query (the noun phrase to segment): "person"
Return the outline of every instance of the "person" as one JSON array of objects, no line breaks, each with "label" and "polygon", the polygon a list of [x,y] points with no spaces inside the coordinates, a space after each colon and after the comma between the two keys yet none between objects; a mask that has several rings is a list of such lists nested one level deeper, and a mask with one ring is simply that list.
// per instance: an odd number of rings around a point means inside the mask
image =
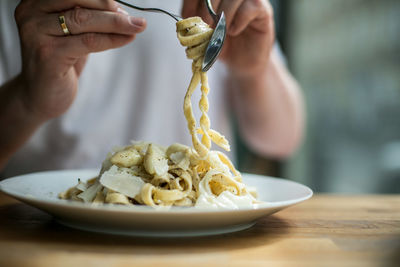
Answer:
[{"label": "person", "polygon": [[[22,1],[5,0],[0,2],[0,35],[1,41],[0,60],[0,168],[3,177],[47,169],[80,168],[99,168],[101,162],[114,145],[127,145],[130,140],[144,140],[166,145],[176,142],[191,144],[182,109],[183,98],[191,75],[191,63],[185,56],[184,49],[178,43],[173,18],[160,14],[128,10],[112,0]],[[227,37],[219,61],[208,71],[211,91],[209,95],[211,126],[231,139],[230,119],[237,119],[242,136],[253,150],[268,157],[281,159],[290,156],[301,141],[304,121],[302,96],[298,85],[283,63],[275,44],[273,11],[269,2],[265,0],[213,0],[213,5],[216,10],[225,12],[227,24]],[[213,24],[202,0],[171,0],[167,1],[147,0],[136,0],[134,4],[145,6],[153,6],[176,12],[182,11],[182,17],[201,16],[208,23]]]}]

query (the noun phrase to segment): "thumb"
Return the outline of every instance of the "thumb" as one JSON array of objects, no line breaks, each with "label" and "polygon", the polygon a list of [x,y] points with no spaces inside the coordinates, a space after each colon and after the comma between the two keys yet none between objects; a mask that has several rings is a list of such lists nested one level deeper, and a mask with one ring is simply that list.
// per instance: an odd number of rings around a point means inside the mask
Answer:
[{"label": "thumb", "polygon": [[83,57],[79,58],[75,64],[74,65],[75,71],[78,77],[79,76],[80,76],[87,61],[88,56]]}]

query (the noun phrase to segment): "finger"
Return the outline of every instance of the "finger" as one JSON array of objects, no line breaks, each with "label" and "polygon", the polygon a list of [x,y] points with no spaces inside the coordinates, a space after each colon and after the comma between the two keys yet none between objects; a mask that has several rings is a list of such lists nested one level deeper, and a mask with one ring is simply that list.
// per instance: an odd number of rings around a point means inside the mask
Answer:
[{"label": "finger", "polygon": [[61,37],[57,38],[58,46],[57,44],[58,49],[57,53],[62,56],[67,55],[72,58],[78,58],[86,56],[90,53],[99,52],[123,46],[129,43],[135,39],[135,35],[106,34],[103,33],[84,33],[86,34],[74,35],[66,37]]},{"label": "finger", "polygon": [[229,29],[228,34],[232,36],[237,36],[250,25],[257,31],[266,33],[271,31],[271,25],[273,25],[273,14],[272,7],[268,5],[266,1],[260,1],[244,1],[241,5],[237,10],[234,16]]},{"label": "finger", "polygon": [[[75,8],[75,9],[64,12],[65,22],[68,29],[71,34],[77,34],[93,32],[100,33],[105,33],[126,34],[128,35],[142,32],[146,26],[146,21],[142,18],[128,16],[118,12],[114,12],[94,10],[83,8]],[[39,23],[39,29],[43,29],[42,31],[46,34],[56,36],[60,36],[64,35],[60,24],[58,20],[59,15],[54,13],[43,16],[43,19]]]},{"label": "finger", "polygon": [[242,4],[244,2],[248,2],[250,1],[242,0],[225,0],[221,2],[218,9],[218,13],[224,11],[226,19],[226,25],[229,32],[229,30],[230,26],[236,15],[237,11]]},{"label": "finger", "polygon": [[111,0],[72,0],[64,1],[44,0],[35,1],[35,5],[40,7],[40,10],[48,13],[55,12],[59,12],[74,8],[78,6],[91,9],[105,10],[112,11],[116,11],[119,5],[115,1]]},{"label": "finger", "polygon": [[184,0],[183,3],[182,7],[182,11],[181,13],[183,18],[186,18],[195,16],[196,14],[197,8],[198,10],[199,2],[202,0]]}]

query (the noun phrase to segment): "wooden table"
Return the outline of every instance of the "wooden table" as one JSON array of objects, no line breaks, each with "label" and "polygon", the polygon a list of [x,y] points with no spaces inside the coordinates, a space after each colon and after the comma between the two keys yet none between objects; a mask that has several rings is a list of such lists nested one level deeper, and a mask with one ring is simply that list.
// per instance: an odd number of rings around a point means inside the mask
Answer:
[{"label": "wooden table", "polygon": [[280,212],[275,215],[261,219],[253,228],[240,232],[210,237],[173,239],[124,237],[91,233],[70,229],[55,223],[50,216],[34,208],[11,199],[0,193],[0,267],[25,266],[51,267],[64,266],[74,267],[81,266],[175,266],[301,266],[400,266],[400,196],[368,195],[357,196],[317,195],[305,202]]}]

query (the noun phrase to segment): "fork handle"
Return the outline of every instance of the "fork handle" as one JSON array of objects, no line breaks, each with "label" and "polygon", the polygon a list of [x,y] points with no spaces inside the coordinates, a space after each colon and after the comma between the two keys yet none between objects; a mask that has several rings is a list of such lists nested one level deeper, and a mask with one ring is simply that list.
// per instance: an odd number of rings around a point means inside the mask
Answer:
[{"label": "fork handle", "polygon": [[166,11],[162,9],[156,8],[146,8],[140,7],[127,3],[123,1],[118,0],[114,0],[117,2],[121,4],[129,7],[132,8],[143,11],[147,11],[154,12],[163,13],[170,16],[171,17],[177,21],[179,21],[181,17],[177,15],[175,15]]}]

